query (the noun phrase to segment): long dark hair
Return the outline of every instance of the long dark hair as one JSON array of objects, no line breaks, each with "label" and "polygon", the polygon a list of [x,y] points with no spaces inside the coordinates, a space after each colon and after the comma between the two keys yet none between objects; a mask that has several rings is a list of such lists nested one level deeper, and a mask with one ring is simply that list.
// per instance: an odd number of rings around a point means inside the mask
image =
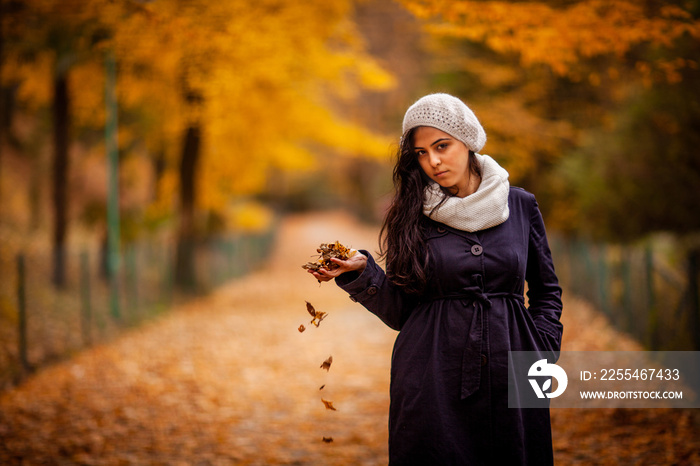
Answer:
[{"label": "long dark hair", "polygon": [[[380,255],[386,260],[386,271],[388,279],[409,294],[421,294],[425,289],[428,280],[430,257],[426,242],[424,226],[427,220],[423,213],[424,189],[430,184],[430,179],[421,168],[414,150],[414,134],[416,128],[412,128],[403,136],[397,152],[397,161],[393,169],[394,196],[386,215],[380,233]],[[469,150],[469,171],[475,175],[481,177],[481,168],[473,151]],[[443,199],[436,209],[452,194],[448,189],[442,188],[444,195]]]}]

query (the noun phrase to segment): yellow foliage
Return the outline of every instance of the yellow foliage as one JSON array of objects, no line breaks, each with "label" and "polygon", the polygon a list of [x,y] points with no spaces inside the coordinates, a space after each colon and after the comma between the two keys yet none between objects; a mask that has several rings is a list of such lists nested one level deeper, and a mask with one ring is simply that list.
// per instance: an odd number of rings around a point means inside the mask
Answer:
[{"label": "yellow foliage", "polygon": [[[155,0],[150,2],[87,0],[80,7],[58,0],[26,0],[25,7],[13,22],[18,41],[8,47],[2,75],[7,82],[18,82],[20,99],[34,108],[49,106],[52,98],[51,78],[56,67],[65,67],[70,81],[71,108],[74,124],[101,129],[105,122],[105,58],[108,51],[116,57],[120,148],[147,147],[151,154],[165,154],[166,174],[159,186],[159,199],[149,206],[148,216],[155,218],[172,211],[178,197],[178,172],[184,133],[189,125],[201,128],[202,142],[198,165],[197,202],[200,207],[223,211],[233,197],[256,193],[266,189],[269,170],[297,171],[313,169],[317,158],[336,150],[356,156],[386,157],[386,140],[328,111],[336,100],[354,98],[359,88],[380,91],[395,86],[395,79],[368,54],[352,20],[353,0],[294,2],[290,0],[276,0],[212,2],[208,0]],[[35,59],[22,62],[24,42],[34,41]],[[52,51],[54,36],[62,38],[61,57]],[[142,174],[144,184],[150,182],[147,172]],[[36,31],[22,27],[27,20]],[[318,150],[319,142],[329,149]]]},{"label": "yellow foliage", "polygon": [[17,98],[24,103],[29,109],[37,109],[49,102],[53,96],[53,92],[50,79],[46,79],[53,75],[53,66],[54,58],[52,53],[42,53],[36,57],[36,60],[29,62],[12,55],[5,57],[2,66],[2,75],[4,83],[18,83]]},{"label": "yellow foliage", "polygon": [[[544,64],[560,75],[568,75],[576,72],[576,65],[583,59],[609,54],[621,56],[640,44],[648,43],[668,48],[678,37],[688,34],[696,39],[700,38],[700,20],[694,19],[690,13],[678,6],[672,5],[661,6],[656,13],[643,2],[632,0],[586,0],[574,2],[558,8],[541,1],[534,2],[415,0],[400,0],[403,5],[418,17],[431,21],[430,30],[437,34],[464,38],[484,43],[498,53],[519,53],[523,65]],[[672,80],[677,79],[677,74],[665,72],[665,76]]]},{"label": "yellow foliage", "polygon": [[559,156],[558,149],[563,141],[568,141],[576,139],[576,131],[570,123],[563,121],[555,123],[539,117],[526,109],[518,99],[505,97],[491,102],[475,109],[489,136],[484,152],[490,154],[506,166],[515,184],[523,177],[534,172],[539,163]]},{"label": "yellow foliage", "polygon": [[255,232],[262,232],[269,229],[274,219],[274,214],[269,208],[260,203],[252,201],[241,201],[228,208],[226,212],[226,222],[228,227],[236,231]]},{"label": "yellow foliage", "polygon": [[104,69],[101,63],[93,61],[81,63],[74,67],[69,75],[69,91],[73,97],[71,104],[71,108],[72,118],[75,124],[79,125],[88,126],[92,125],[97,126],[104,125],[106,116],[105,112],[104,99],[105,90]]},{"label": "yellow foliage", "polygon": [[158,195],[156,201],[149,206],[149,210],[154,210],[160,212],[170,212],[175,208],[178,201],[178,186],[177,173],[168,170],[163,176],[160,181],[158,188]]},{"label": "yellow foliage", "polygon": [[274,167],[284,171],[306,171],[310,170],[316,166],[316,159],[313,153],[307,148],[302,147],[298,144],[288,143],[281,141],[269,150],[272,156],[271,165]]},{"label": "yellow foliage", "polygon": [[362,87],[369,90],[382,91],[389,90],[397,85],[395,77],[383,69],[373,60],[369,60],[365,57],[361,57],[357,59],[355,66],[357,69]]},{"label": "yellow foliage", "polygon": [[[352,96],[358,86],[373,89],[384,89],[393,84],[391,76],[385,72],[365,53],[348,18],[351,2],[326,2],[319,0],[302,5],[291,2],[268,1],[259,3],[239,2],[191,2],[184,19],[182,9],[165,0],[153,3],[153,10],[167,18],[174,17],[174,25],[164,20],[159,22],[180,53],[180,61],[168,59],[190,88],[202,96],[202,102],[192,114],[192,106],[186,106],[169,118],[179,118],[181,127],[190,122],[203,126],[203,148],[198,196],[202,207],[221,211],[231,197],[255,193],[267,188],[267,175],[271,169],[306,170],[314,166],[314,155],[308,143],[314,141],[362,155],[377,156],[376,140],[381,139],[367,131],[341,121],[325,108],[327,95]],[[183,91],[175,79],[173,91],[175,95]]]}]

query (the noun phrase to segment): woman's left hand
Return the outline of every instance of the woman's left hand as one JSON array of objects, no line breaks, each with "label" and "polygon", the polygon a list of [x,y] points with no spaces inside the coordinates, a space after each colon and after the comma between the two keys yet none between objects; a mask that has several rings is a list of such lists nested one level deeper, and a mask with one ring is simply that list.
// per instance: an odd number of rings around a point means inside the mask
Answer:
[{"label": "woman's left hand", "polygon": [[319,282],[329,281],[346,272],[355,271],[361,273],[365,269],[367,261],[367,257],[358,251],[357,253],[347,260],[343,261],[335,258],[331,258],[331,261],[338,265],[338,267],[331,270],[324,268],[320,268],[318,271],[308,270]]}]

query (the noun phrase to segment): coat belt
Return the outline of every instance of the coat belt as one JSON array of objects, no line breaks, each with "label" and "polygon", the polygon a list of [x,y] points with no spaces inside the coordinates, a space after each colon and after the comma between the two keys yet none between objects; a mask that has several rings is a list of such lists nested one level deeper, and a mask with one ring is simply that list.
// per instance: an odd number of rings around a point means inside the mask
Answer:
[{"label": "coat belt", "polygon": [[465,307],[472,303],[475,308],[469,330],[468,329],[463,355],[461,381],[461,399],[465,399],[476,392],[480,388],[481,378],[482,361],[484,334],[484,317],[486,310],[490,309],[492,305],[491,299],[503,297],[515,299],[524,303],[523,295],[507,292],[485,293],[479,279],[479,286],[466,287],[458,292],[440,296],[429,297],[422,301],[451,300],[461,300]]}]

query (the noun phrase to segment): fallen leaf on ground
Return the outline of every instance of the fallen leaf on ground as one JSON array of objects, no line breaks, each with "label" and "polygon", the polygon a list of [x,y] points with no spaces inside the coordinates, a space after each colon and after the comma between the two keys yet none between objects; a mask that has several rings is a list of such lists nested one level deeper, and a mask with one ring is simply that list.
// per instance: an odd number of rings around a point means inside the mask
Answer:
[{"label": "fallen leaf on ground", "polygon": [[324,403],[324,404],[326,408],[327,409],[331,410],[336,411],[336,409],[333,405],[333,403],[334,402],[323,399],[320,400]]},{"label": "fallen leaf on ground", "polygon": [[[318,356],[332,349],[324,346],[327,340],[298,337],[288,330],[282,336],[275,325],[261,325],[268,317],[284,323],[289,317],[289,304],[305,300],[305,287],[316,288],[298,269],[306,254],[292,255],[302,249],[314,250],[316,243],[308,242],[308,232],[326,224],[360,237],[358,243],[374,244],[379,232],[325,213],[308,218],[292,216],[282,220],[278,236],[280,255],[268,263],[270,268],[226,284],[215,302],[209,297],[198,297],[184,307],[179,305],[150,324],[90,348],[34,374],[23,383],[0,393],[0,465],[62,463],[99,465],[104,463],[171,464],[176,457],[184,464],[291,464],[294,458],[317,458],[338,464],[388,464],[386,419],[389,405],[390,357],[377,357],[377,352],[389,356],[397,334],[370,318],[353,321],[357,327],[342,339],[346,349],[352,348],[353,358],[336,368],[331,388],[320,390],[333,399],[336,387],[343,393],[361,379],[365,388],[352,395],[358,415],[326,413],[317,408],[304,423],[292,415],[281,415],[280,396],[260,396],[261,389],[288,379],[285,396],[290,399],[289,413],[295,404],[315,403],[309,388],[325,382],[313,366]],[[700,409],[597,409],[560,408],[551,410],[554,456],[556,464],[657,464],[700,465]],[[565,328],[562,347],[572,351],[643,351],[643,347],[611,326],[610,317],[570,293],[565,293],[562,321]],[[346,295],[333,291],[322,304],[338,318],[353,316]],[[291,344],[309,351],[310,362],[300,367],[289,362]],[[319,431],[341,435],[341,444],[318,442]],[[270,283],[290,282],[282,293],[269,293]],[[234,366],[246,374],[232,383],[227,375]],[[48,332],[46,343],[57,344],[62,332]],[[8,358],[5,335],[0,336],[0,354]],[[264,319],[249,309],[265,309]],[[317,452],[328,447],[325,458]]]},{"label": "fallen leaf on ground", "polygon": [[298,329],[299,332],[304,332],[306,328],[305,327],[303,324],[301,324]]},{"label": "fallen leaf on ground", "polygon": [[333,442],[333,438],[331,437],[325,437],[324,435],[323,440],[323,442],[328,443],[329,443]]}]

